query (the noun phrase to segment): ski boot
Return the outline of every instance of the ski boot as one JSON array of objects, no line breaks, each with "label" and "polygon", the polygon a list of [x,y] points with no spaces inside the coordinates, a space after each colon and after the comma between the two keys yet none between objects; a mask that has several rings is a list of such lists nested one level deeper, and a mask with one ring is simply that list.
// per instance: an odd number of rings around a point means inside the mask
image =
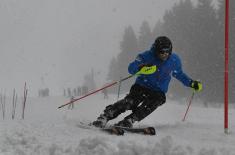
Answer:
[{"label": "ski boot", "polygon": [[99,128],[104,128],[106,125],[108,121],[107,117],[102,114],[97,118],[97,120],[93,122],[92,121],[92,125]]},{"label": "ski boot", "polygon": [[130,118],[129,119],[125,119],[121,121],[114,125],[114,126],[119,127],[132,128],[133,126],[134,121]]}]

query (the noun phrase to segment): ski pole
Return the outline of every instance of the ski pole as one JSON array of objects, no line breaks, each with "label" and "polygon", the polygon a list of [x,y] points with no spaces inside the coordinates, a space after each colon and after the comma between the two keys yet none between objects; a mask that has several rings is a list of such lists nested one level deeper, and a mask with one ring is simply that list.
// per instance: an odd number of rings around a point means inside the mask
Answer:
[{"label": "ski pole", "polygon": [[[121,86],[121,82],[119,82],[118,89],[117,101],[119,99]],[[121,80],[121,77],[120,78]]]},{"label": "ski pole", "polygon": [[185,119],[190,107],[195,93],[195,91],[193,91],[192,95],[191,95],[187,109],[183,118],[182,121],[185,121]]},{"label": "ski pole", "polygon": [[96,93],[107,88],[117,84],[118,83],[122,82],[136,75],[134,74],[135,75],[131,75],[124,78],[118,81],[115,81],[99,89],[93,91],[81,97],[68,102],[68,103],[62,105],[57,108],[61,108],[65,106],[73,103],[86,97]]},{"label": "ski pole", "polygon": [[115,81],[99,89],[93,91],[81,97],[68,102],[68,103],[65,104],[58,107],[59,108],[61,108],[67,105],[74,103],[74,102],[82,99],[86,97],[96,93],[107,88],[112,86],[118,83],[120,83],[128,79],[137,75],[144,74],[148,75],[149,74],[153,74],[157,69],[157,67],[155,66],[146,67],[148,66],[144,67],[142,67],[142,69],[135,74],[131,75],[128,76],[124,78],[119,80],[120,81]]}]

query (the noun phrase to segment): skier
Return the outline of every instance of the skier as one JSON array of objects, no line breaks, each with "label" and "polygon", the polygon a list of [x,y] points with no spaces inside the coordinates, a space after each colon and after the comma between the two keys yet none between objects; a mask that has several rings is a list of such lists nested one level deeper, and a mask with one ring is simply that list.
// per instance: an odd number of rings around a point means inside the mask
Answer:
[{"label": "skier", "polygon": [[132,86],[129,93],[125,98],[120,100],[113,104],[106,107],[103,113],[98,117],[96,121],[92,122],[93,126],[104,128],[108,121],[113,119],[122,113],[128,110],[132,110],[132,113],[116,124],[114,126],[119,126],[131,128],[134,122],[143,120],[147,116],[152,113],[155,109],[165,103],[166,99],[165,93],[167,93],[169,84],[171,79],[171,75],[183,83],[185,86],[193,88],[196,92],[202,90],[202,83],[199,81],[193,80],[184,73],[181,66],[181,61],[177,54],[172,53],[172,42],[168,37],[164,36],[159,36],[155,41],[151,48],[151,49],[139,54],[134,61],[130,63],[128,69],[129,73],[133,75],[135,74],[144,68],[146,71],[152,67],[152,66],[156,66],[157,68],[155,72],[151,74],[141,74],[137,77],[135,82]]}]

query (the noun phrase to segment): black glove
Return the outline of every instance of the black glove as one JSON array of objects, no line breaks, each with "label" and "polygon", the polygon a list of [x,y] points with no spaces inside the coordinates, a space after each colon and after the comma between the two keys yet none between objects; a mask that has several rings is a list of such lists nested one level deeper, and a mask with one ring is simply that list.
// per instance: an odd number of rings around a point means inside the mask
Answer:
[{"label": "black glove", "polygon": [[191,88],[192,88],[196,91],[201,91],[202,89],[202,83],[199,81],[195,81],[197,80],[191,82]]}]

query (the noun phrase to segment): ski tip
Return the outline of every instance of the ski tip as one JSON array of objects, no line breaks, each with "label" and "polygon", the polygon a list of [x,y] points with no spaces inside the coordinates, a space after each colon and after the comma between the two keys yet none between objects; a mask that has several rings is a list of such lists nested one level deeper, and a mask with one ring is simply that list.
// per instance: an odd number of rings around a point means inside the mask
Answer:
[{"label": "ski tip", "polygon": [[156,132],[154,127],[148,127],[144,129],[144,134],[151,135],[156,135]]},{"label": "ski tip", "polygon": [[65,106],[63,105],[62,105],[57,108],[59,109],[63,107]]}]

